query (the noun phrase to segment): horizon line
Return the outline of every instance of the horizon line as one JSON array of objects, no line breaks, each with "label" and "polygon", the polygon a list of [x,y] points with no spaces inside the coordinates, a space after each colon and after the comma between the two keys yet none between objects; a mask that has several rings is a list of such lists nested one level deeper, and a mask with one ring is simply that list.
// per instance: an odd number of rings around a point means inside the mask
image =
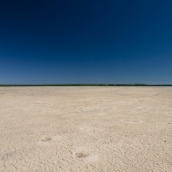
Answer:
[{"label": "horizon line", "polygon": [[172,84],[0,84],[0,87],[15,86],[172,86]]}]

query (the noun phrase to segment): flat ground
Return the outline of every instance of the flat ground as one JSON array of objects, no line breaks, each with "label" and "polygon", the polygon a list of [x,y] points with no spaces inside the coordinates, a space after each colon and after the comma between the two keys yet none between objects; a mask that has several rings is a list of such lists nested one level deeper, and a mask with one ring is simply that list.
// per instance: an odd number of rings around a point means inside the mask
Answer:
[{"label": "flat ground", "polygon": [[172,87],[0,87],[0,172],[88,172],[149,172],[172,172]]}]

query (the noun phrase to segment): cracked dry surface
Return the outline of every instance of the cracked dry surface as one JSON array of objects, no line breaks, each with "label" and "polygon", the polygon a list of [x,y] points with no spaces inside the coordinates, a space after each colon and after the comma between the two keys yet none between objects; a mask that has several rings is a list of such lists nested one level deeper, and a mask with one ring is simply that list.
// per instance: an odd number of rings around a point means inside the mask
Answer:
[{"label": "cracked dry surface", "polygon": [[172,172],[172,87],[0,87],[0,172],[88,172],[164,172]]}]

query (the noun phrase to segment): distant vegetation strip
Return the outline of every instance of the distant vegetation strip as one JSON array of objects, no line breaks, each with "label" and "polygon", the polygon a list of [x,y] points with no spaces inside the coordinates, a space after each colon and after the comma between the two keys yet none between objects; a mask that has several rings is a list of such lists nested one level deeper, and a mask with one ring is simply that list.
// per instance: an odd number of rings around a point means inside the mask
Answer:
[{"label": "distant vegetation strip", "polygon": [[20,86],[24,87],[25,86],[172,86],[172,84],[163,84],[165,85],[161,84],[163,85],[156,84],[158,85],[154,84],[151,85],[147,84],[0,84],[1,87],[9,87]]}]

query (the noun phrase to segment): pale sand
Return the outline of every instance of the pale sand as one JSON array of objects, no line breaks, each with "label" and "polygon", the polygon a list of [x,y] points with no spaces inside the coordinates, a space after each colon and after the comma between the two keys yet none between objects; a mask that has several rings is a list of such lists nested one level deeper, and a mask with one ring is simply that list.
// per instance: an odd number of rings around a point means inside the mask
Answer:
[{"label": "pale sand", "polygon": [[168,87],[0,87],[0,172],[88,172],[146,172],[150,171],[157,172],[172,172],[172,88]]}]

